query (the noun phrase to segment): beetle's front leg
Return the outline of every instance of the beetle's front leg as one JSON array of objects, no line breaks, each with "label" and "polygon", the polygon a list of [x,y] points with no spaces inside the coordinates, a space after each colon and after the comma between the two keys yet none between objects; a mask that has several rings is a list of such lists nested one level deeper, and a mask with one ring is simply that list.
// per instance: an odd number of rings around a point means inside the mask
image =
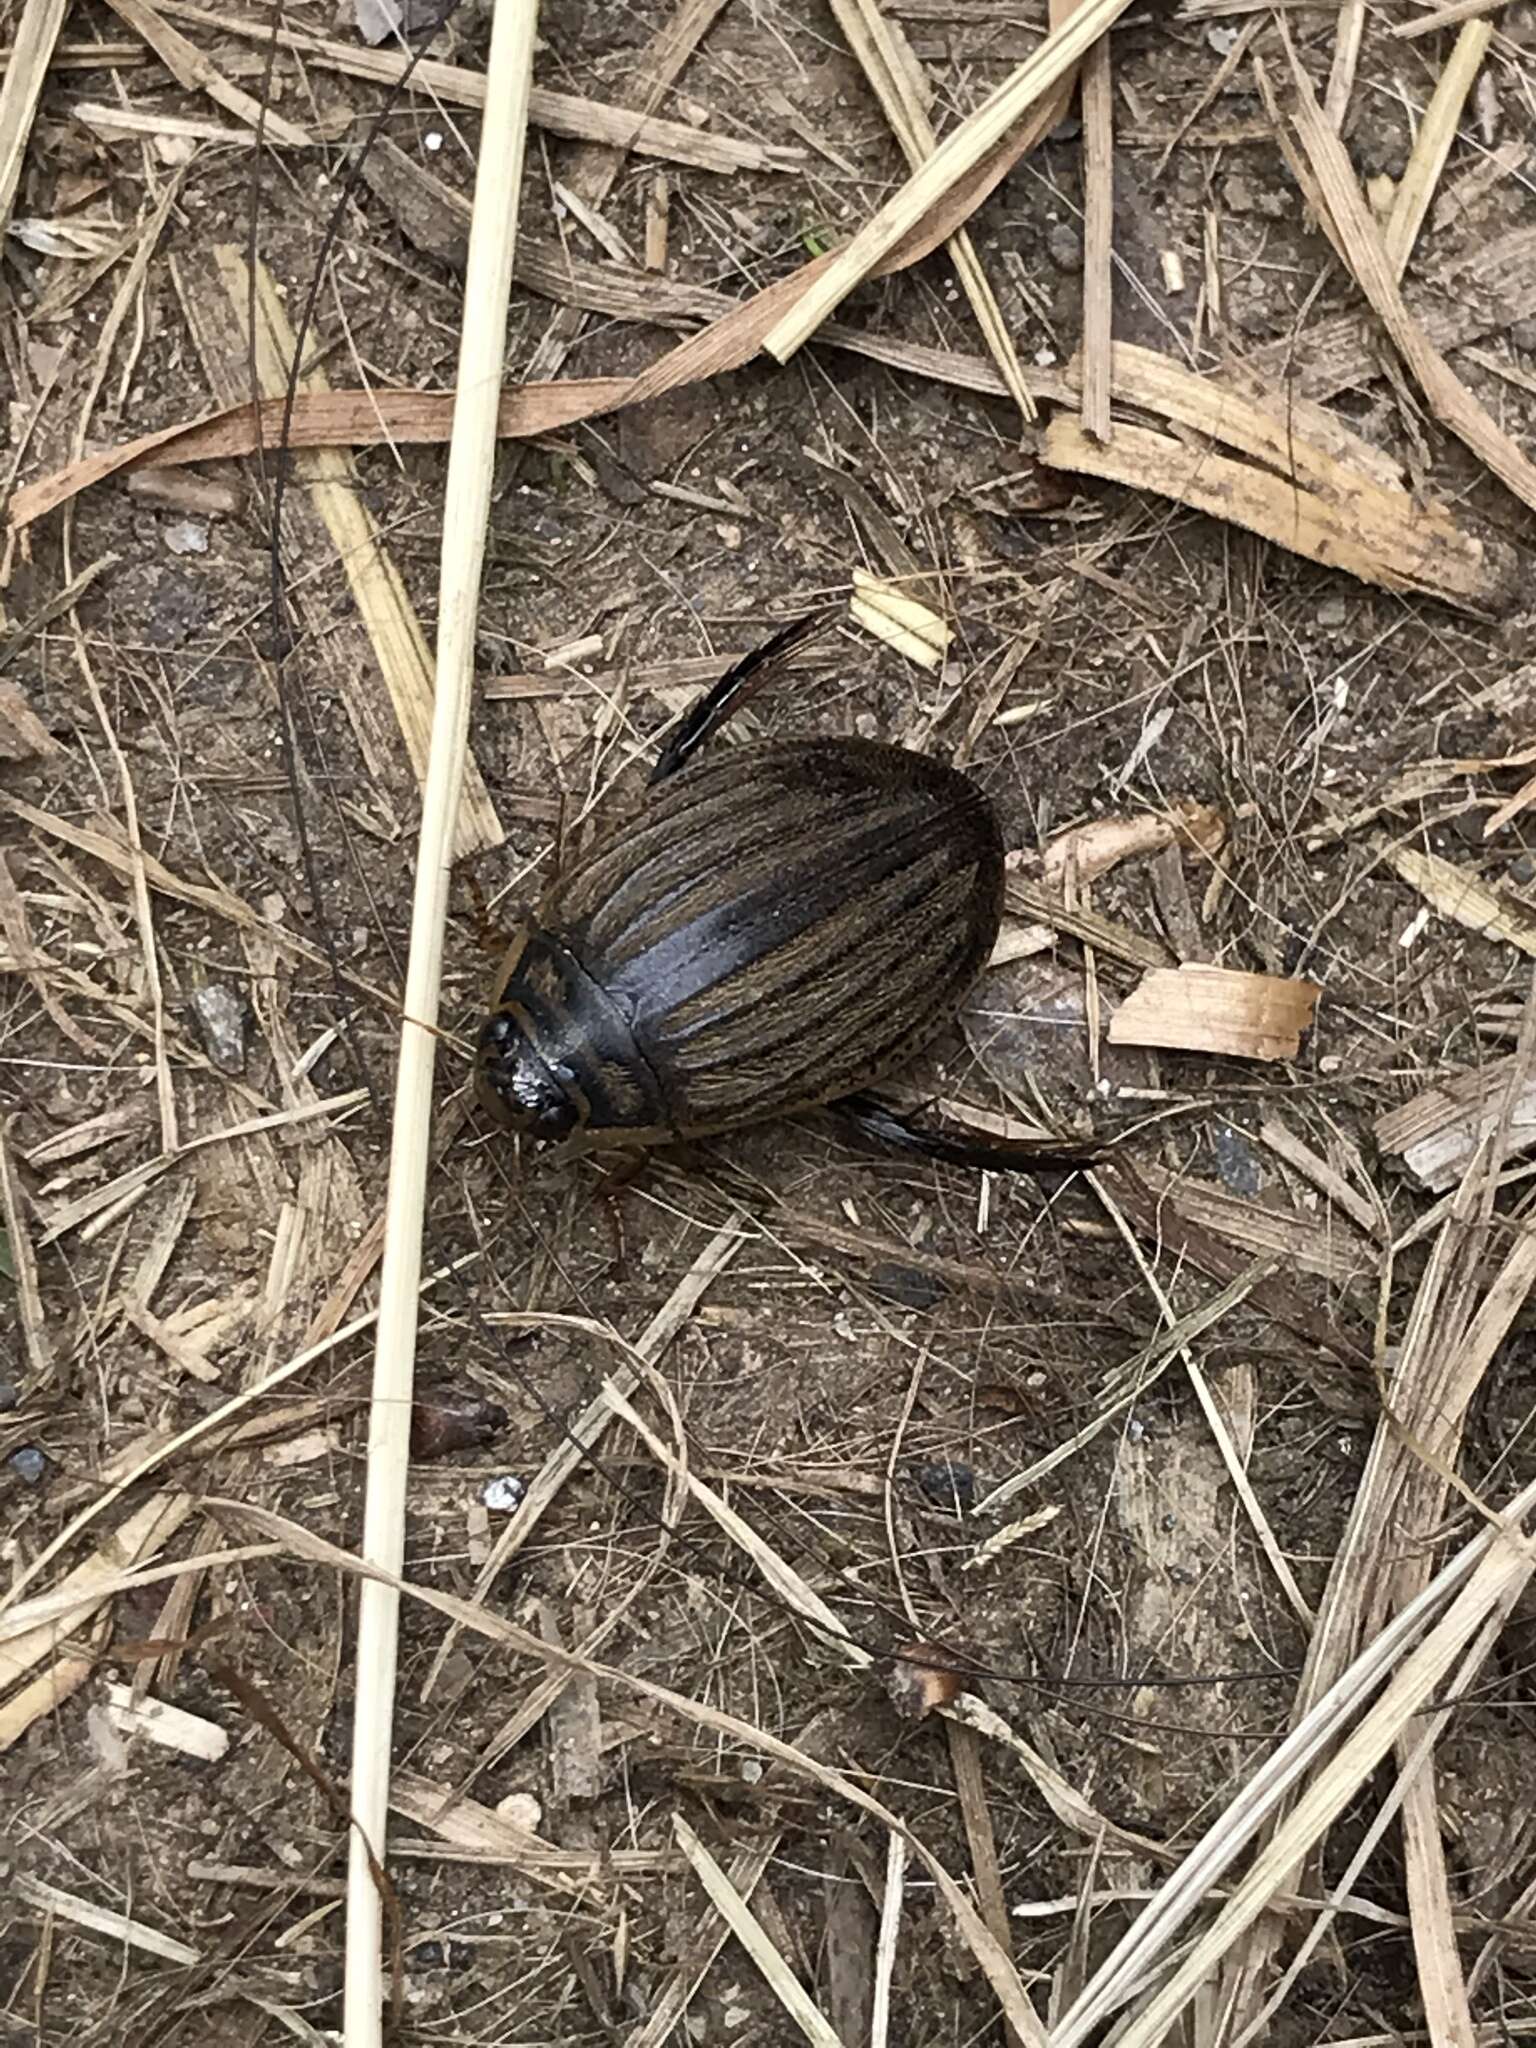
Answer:
[{"label": "beetle's front leg", "polygon": [[496,956],[506,953],[514,934],[503,926],[492,911],[478,876],[472,871],[466,871],[462,877],[469,897],[474,926],[476,948],[488,956]]}]

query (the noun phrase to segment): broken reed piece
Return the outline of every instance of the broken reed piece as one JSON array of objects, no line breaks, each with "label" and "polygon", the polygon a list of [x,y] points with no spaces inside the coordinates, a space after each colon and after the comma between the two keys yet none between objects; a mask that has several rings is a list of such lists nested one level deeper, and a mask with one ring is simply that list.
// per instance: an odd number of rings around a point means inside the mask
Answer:
[{"label": "broken reed piece", "polygon": [[904,592],[896,583],[856,568],[852,575],[853,593],[849,602],[852,621],[921,666],[934,671],[942,667],[953,636],[951,628],[932,608]]},{"label": "broken reed piece", "polygon": [[1158,968],[1149,973],[1111,1017],[1108,1036],[1111,1043],[1276,1061],[1296,1058],[1302,1033],[1311,1026],[1322,988],[1313,982],[1187,963],[1177,968]]},{"label": "broken reed piece", "polygon": [[1406,1169],[1427,1189],[1441,1194],[1459,1183],[1476,1152],[1506,1119],[1506,1155],[1527,1150],[1536,1140],[1536,1077],[1524,1075],[1512,1102],[1508,1097],[1518,1055],[1510,1055],[1447,1080],[1440,1081],[1377,1118],[1372,1131],[1381,1150],[1400,1156]]},{"label": "broken reed piece", "polygon": [[1517,900],[1441,856],[1391,842],[1385,835],[1375,835],[1371,843],[1386,863],[1420,895],[1433,913],[1450,919],[1483,938],[1512,945],[1528,955],[1536,958],[1536,920]]}]

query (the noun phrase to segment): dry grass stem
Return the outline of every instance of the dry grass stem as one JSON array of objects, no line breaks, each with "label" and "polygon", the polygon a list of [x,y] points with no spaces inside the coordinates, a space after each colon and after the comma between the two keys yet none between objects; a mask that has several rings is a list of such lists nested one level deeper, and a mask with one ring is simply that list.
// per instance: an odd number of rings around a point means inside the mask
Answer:
[{"label": "dry grass stem", "polygon": [[1517,1063],[1512,1055],[1434,1084],[1377,1118],[1373,1131],[1381,1150],[1401,1155],[1407,1168],[1427,1188],[1442,1192],[1460,1181],[1477,1153],[1497,1131],[1508,1154],[1527,1149],[1536,1141],[1536,1081],[1527,1076],[1513,1096],[1510,1091]]},{"label": "dry grass stem", "polygon": [[[913,81],[911,55],[880,10],[878,0],[831,0],[833,13],[852,52],[858,60],[912,171],[933,155],[938,142],[922,98]],[[959,228],[947,244],[959,278],[991,354],[1010,393],[1026,422],[1036,418],[1037,410],[1005,320],[967,230]]]},{"label": "dry grass stem", "polygon": [[845,2048],[823,2013],[808,1994],[726,1874],[682,1815],[673,1815],[674,1838],[727,1926],[761,1973],[786,2014],[813,2048]]},{"label": "dry grass stem", "polygon": [[904,1897],[907,1850],[905,1841],[899,1833],[893,1832],[888,1837],[884,1881],[884,1890],[877,1942],[873,2008],[870,2032],[870,2048],[887,2048],[895,1958],[900,1934]]},{"label": "dry grass stem", "polygon": [[1123,2048],[1153,2048],[1230,1947],[1263,1911],[1299,1859],[1322,1834],[1437,1689],[1490,1613],[1530,1576],[1533,1565],[1528,1540],[1517,1531],[1536,1503],[1535,1484],[1509,1502],[1496,1529],[1486,1530],[1455,1555],[1417,1599],[1396,1614],[1251,1778],[1116,1948],[1051,2034],[1052,2048],[1078,2048],[1156,1968],[1176,1933],[1273,1810],[1326,1750],[1384,1676],[1403,1658],[1394,1676],[1251,1867],[1211,1926],[1157,1993],[1118,2036]]},{"label": "dry grass stem", "polygon": [[64,1635],[78,1629],[109,1595],[106,1589],[124,1569],[157,1552],[178,1530],[192,1511],[191,1497],[184,1493],[159,1493],[146,1500],[125,1519],[101,1548],[68,1573],[58,1588],[59,1598],[68,1602],[68,1630],[60,1620],[38,1622],[0,1643],[0,1687],[10,1687],[59,1647]]},{"label": "dry grass stem", "polygon": [[1445,28],[1500,11],[1505,0],[1450,0],[1450,4],[1437,8],[1432,8],[1408,21],[1391,25],[1388,32],[1396,38],[1410,40],[1438,33]]},{"label": "dry grass stem", "polygon": [[[363,499],[351,463],[340,451],[320,451],[294,458],[294,470],[334,547],[379,671],[386,684],[417,787],[424,786],[432,734],[434,684],[427,643],[396,566],[385,548]],[[269,270],[260,264],[253,279],[241,249],[216,243],[210,257],[263,396],[277,400],[285,394],[298,341]],[[455,858],[467,858],[500,844],[505,834],[475,763],[467,762],[453,848]],[[325,392],[330,384],[318,366],[301,375],[299,389],[305,393]],[[354,693],[359,679],[343,668],[341,688]],[[246,323],[253,303],[257,330],[252,337]]]},{"label": "dry grass stem", "polygon": [[220,1762],[229,1747],[229,1736],[223,1728],[201,1716],[197,1716],[166,1701],[149,1699],[135,1703],[132,1686],[113,1682],[106,1687],[106,1713],[109,1723],[122,1735],[141,1738],[204,1763]]},{"label": "dry grass stem", "polygon": [[1359,286],[1382,321],[1433,412],[1523,502],[1536,508],[1536,468],[1437,353],[1405,304],[1383,238],[1365,202],[1343,144],[1319,108],[1309,79],[1293,60],[1296,96],[1295,127],[1317,182],[1324,217],[1331,222],[1334,238]]},{"label": "dry grass stem", "polygon": [[[658,1989],[648,2018],[623,2040],[622,2048],[664,2048],[680,2025],[690,2003],[732,1935],[729,1924],[710,1904],[701,1912],[684,1947],[684,1960]],[[741,1846],[726,1873],[735,1893],[747,1902],[777,1854],[782,1838],[780,1830],[770,1829],[759,1838]]]},{"label": "dry grass stem", "polygon": [[1037,51],[967,119],[949,134],[934,153],[817,276],[781,320],[764,335],[762,345],[778,362],[787,362],[866,276],[917,227],[958,183],[977,169],[1023,118],[1078,64],[1086,52],[1123,12],[1128,0],[1089,0],[1050,33]]},{"label": "dry grass stem", "polygon": [[[580,1318],[551,1317],[536,1313],[491,1316],[492,1323],[525,1327],[560,1326],[587,1331],[627,1352],[631,1361],[609,1384],[626,1397],[639,1383],[642,1366],[658,1359],[695,1310],[707,1289],[735,1256],[742,1242],[741,1217],[735,1215],[708,1241],[631,1350],[617,1332]],[[524,1546],[577,1470],[596,1448],[616,1416],[606,1384],[568,1428],[532,1480],[518,1510],[477,1574],[472,1598],[483,1599],[513,1556]],[[456,1637],[450,1630],[437,1651],[423,1689],[429,1698]]]},{"label": "dry grass stem", "polygon": [[1404,275],[1460,125],[1463,109],[1494,33],[1486,20],[1467,21],[1441,74],[1396,194],[1383,236],[1387,259],[1398,282]]},{"label": "dry grass stem", "polygon": [[1278,1257],[1263,1257],[1197,1309],[1172,1322],[1110,1377],[1094,1417],[1071,1437],[1056,1444],[1052,1450],[981,1498],[975,1510],[978,1519],[994,1519],[1019,1495],[1036,1487],[1050,1472],[1091,1443],[1143,1397],[1176,1356],[1185,1356],[1192,1341],[1215,1327],[1280,1266]]},{"label": "dry grass stem", "polygon": [[1343,134],[1357,71],[1366,13],[1365,0],[1341,0],[1336,27],[1333,58],[1324,101],[1324,113],[1334,132]]},{"label": "dry grass stem", "polygon": [[851,619],[910,660],[933,671],[942,668],[953,635],[951,627],[933,609],[888,580],[855,567],[852,573]]},{"label": "dry grass stem", "polygon": [[15,39],[0,85],[0,239],[8,229],[36,109],[68,7],[68,0],[26,0],[15,28]]},{"label": "dry grass stem", "polygon": [[1483,937],[1513,946],[1526,955],[1536,957],[1536,918],[1513,897],[1508,897],[1475,874],[1437,854],[1378,838],[1374,843],[1377,853],[1419,894],[1437,915],[1448,918]]},{"label": "dry grass stem", "polygon": [[[530,123],[557,135],[717,173],[749,171],[792,172],[802,167],[805,153],[795,148],[770,147],[702,131],[685,123],[636,115],[626,108],[533,86],[528,97]],[[374,48],[328,39],[197,6],[162,0],[160,14],[264,44],[272,40],[318,66],[388,85],[404,82],[407,88],[448,106],[485,109],[490,75],[430,58],[416,58],[387,47]]]},{"label": "dry grass stem", "polygon": [[1335,464],[1328,496],[1294,479],[1144,427],[1119,424],[1108,447],[1087,436],[1076,419],[1057,413],[1047,428],[1041,459],[1052,467],[1113,481],[1169,499],[1243,527],[1296,554],[1388,589],[1420,590],[1457,605],[1502,609],[1512,598],[1507,572],[1496,565],[1482,544],[1402,491],[1389,492]]},{"label": "dry grass stem", "polygon": [[1109,37],[1105,36],[1092,46],[1083,61],[1081,77],[1083,144],[1083,287],[1080,420],[1083,432],[1101,443],[1111,439],[1110,397],[1112,385],[1114,225],[1114,94]]},{"label": "dry grass stem", "polygon": [[41,1385],[52,1379],[55,1363],[46,1309],[39,1290],[37,1263],[32,1232],[12,1154],[10,1129],[0,1123],[0,1212],[4,1221],[12,1281],[15,1288],[22,1341],[34,1384]]},{"label": "dry grass stem", "polygon": [[108,0],[109,7],[144,40],[183,88],[201,92],[267,138],[291,147],[314,147],[317,137],[257,100],[224,76],[208,58],[165,20],[161,11],[146,0]]},{"label": "dry grass stem", "polygon": [[[476,628],[496,447],[495,418],[504,355],[537,16],[532,0],[498,0],[494,13],[460,338],[455,419],[445,488],[436,673],[423,791],[394,1110],[370,1413],[363,1549],[369,1561],[396,1576],[403,1558],[405,1497],[435,1063],[449,875],[461,815],[476,648]],[[383,1905],[375,1873],[385,1849],[399,1598],[393,1586],[374,1579],[360,1591],[346,1938],[345,2017],[348,2041],[361,2048],[382,2038],[380,1951]]]},{"label": "dry grass stem", "polygon": [[[611,1688],[632,1693],[679,1714],[685,1720],[763,1754],[843,1800],[888,1829],[899,1831],[936,1885],[965,1942],[996,1995],[1003,2014],[1034,2048],[1045,2048],[1045,2036],[1009,1957],[1000,1949],[962,1888],[928,1847],[881,1802],[852,1779],[805,1751],[738,1717],[629,1672],[578,1657],[460,1598],[396,1580],[391,1583],[398,1597],[413,1599],[477,1634],[531,1657],[560,1663]],[[248,1523],[301,1559],[368,1579],[380,1579],[377,1568],[285,1518],[248,1502],[209,1500],[204,1506]],[[973,1713],[968,1716],[973,1725],[983,1725]]]}]

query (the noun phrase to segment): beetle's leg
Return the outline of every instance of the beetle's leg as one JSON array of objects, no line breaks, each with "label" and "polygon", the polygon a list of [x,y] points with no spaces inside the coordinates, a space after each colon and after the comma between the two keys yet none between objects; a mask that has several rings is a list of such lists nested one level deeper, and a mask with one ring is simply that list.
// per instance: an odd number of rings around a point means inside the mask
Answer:
[{"label": "beetle's leg", "polygon": [[475,942],[478,949],[490,956],[505,953],[512,935],[501,927],[491,910],[478,877],[469,870],[464,876],[475,924]]},{"label": "beetle's leg", "polygon": [[827,1107],[865,1136],[886,1146],[926,1158],[977,1169],[1032,1173],[1043,1177],[1067,1175],[1091,1165],[1103,1156],[1102,1148],[1090,1145],[1077,1148],[1046,1137],[1040,1140],[953,1136],[924,1126],[874,1095],[859,1093],[833,1101]]},{"label": "beetle's leg", "polygon": [[600,1180],[595,1193],[605,1206],[614,1238],[614,1257],[610,1276],[619,1283],[627,1278],[627,1249],[621,1200],[622,1193],[641,1176],[649,1162],[648,1155],[640,1150],[625,1155],[600,1170]]},{"label": "beetle's leg", "polygon": [[814,614],[787,626],[737,663],[685,714],[660,756],[650,778],[651,785],[659,783],[684,766],[742,704],[748,694],[765,680],[772,664],[824,625],[825,614]]}]

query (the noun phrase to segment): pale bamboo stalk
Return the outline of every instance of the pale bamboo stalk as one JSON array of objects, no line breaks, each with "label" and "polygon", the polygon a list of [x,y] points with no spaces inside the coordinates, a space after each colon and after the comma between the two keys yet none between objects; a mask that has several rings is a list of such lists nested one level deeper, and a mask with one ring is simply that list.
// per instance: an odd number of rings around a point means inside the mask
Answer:
[{"label": "pale bamboo stalk", "polygon": [[851,240],[765,337],[763,346],[778,362],[787,362],[852,291],[955,184],[978,166],[1032,107],[1044,98],[1124,12],[1130,0],[1085,0],[980,107],[945,138],[934,153]]},{"label": "pale bamboo stalk", "polygon": [[[405,1494],[440,983],[452,848],[464,775],[474,667],[476,619],[484,558],[537,19],[537,0],[498,0],[492,19],[486,98],[467,260],[453,430],[446,477],[433,726],[423,798],[396,1088],[370,1424],[363,1557],[396,1578],[403,1562]],[[397,1587],[369,1578],[360,1589],[353,1751],[343,2038],[347,2048],[377,2048],[382,2038],[380,1949],[382,1905],[373,1857],[383,1861],[388,1805],[399,1599]]]}]

